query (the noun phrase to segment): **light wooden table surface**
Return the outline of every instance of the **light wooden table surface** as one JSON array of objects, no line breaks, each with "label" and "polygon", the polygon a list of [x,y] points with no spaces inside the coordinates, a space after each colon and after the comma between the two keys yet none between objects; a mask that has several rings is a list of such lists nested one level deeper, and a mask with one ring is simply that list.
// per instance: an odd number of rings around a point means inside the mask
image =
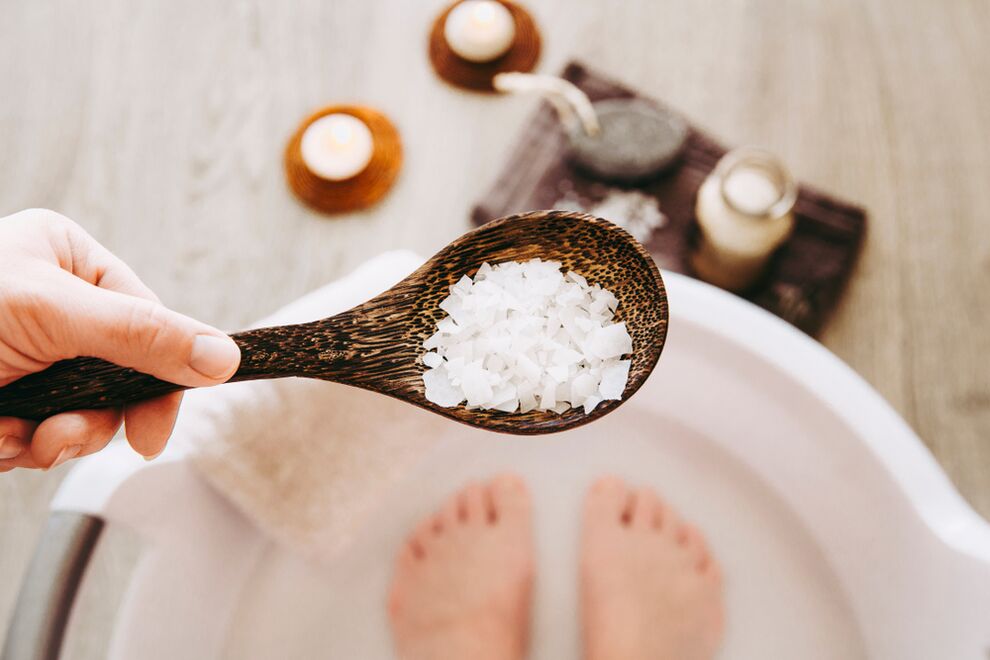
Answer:
[{"label": "light wooden table surface", "polygon": [[[223,327],[235,328],[389,248],[407,247],[428,255],[467,228],[467,209],[491,182],[535,100],[474,95],[452,90],[435,79],[425,57],[425,34],[441,1],[380,0],[99,2],[0,0],[0,216],[30,206],[49,206],[74,218],[133,267],[169,306]],[[990,4],[983,0],[626,0],[622,1],[530,0],[546,40],[541,70],[554,73],[575,56],[678,107],[726,142],[761,144],[779,153],[801,179],[867,206],[871,222],[866,247],[846,297],[822,340],[878,389],[923,437],[969,502],[990,517],[990,299]],[[297,121],[317,106],[336,101],[365,101],[392,115],[404,137],[407,163],[393,194],[370,212],[326,220],[295,204],[282,182],[280,150]],[[0,475],[0,631],[6,620],[62,470]],[[95,580],[121,580],[107,559]]]}]

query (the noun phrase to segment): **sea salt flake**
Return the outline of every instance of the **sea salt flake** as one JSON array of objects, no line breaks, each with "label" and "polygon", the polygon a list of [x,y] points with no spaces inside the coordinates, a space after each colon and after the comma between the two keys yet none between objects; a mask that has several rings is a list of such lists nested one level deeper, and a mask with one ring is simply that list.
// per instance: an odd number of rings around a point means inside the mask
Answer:
[{"label": "sea salt flake", "polygon": [[423,376],[427,401],[428,400],[442,407],[454,407],[461,403],[464,399],[462,392],[451,383],[447,371],[442,367],[427,370]]},{"label": "sea salt flake", "polygon": [[613,322],[619,303],[612,293],[572,271],[563,274],[560,262],[534,260],[481,265],[474,277],[462,276],[439,305],[446,316],[438,322],[437,331],[423,342],[424,383],[428,400],[449,407],[466,402],[470,409],[493,409],[507,413],[530,411],[537,408],[561,413],[573,407],[582,407],[587,414],[604,399],[620,397],[628,378],[629,360],[619,359],[632,353],[632,342],[624,323]]},{"label": "sea salt flake", "polygon": [[622,360],[617,363],[603,368],[599,393],[603,399],[612,400],[620,400],[626,385],[631,364],[631,360]]},{"label": "sea salt flake", "polygon": [[583,405],[584,410],[585,414],[590,414],[602,401],[601,397],[595,396],[589,396],[584,400]]},{"label": "sea salt flake", "polygon": [[589,352],[601,359],[615,358],[632,352],[632,342],[624,322],[597,328],[592,331],[589,343]]},{"label": "sea salt flake", "polygon": [[543,410],[549,410],[556,406],[556,398],[555,394],[556,386],[552,383],[546,383],[541,392],[540,397],[539,408]]},{"label": "sea salt flake", "polygon": [[460,333],[462,329],[451,317],[446,317],[438,323],[437,327],[440,332],[451,335]]}]

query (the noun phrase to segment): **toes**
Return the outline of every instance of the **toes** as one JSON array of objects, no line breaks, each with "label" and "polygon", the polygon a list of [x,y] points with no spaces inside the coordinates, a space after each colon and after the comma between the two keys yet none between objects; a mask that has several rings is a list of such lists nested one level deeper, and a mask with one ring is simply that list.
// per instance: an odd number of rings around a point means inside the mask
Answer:
[{"label": "toes", "polygon": [[408,566],[425,557],[425,550],[416,538],[410,538],[403,544],[398,553],[397,560],[397,566],[402,567]]},{"label": "toes", "polygon": [[692,534],[690,525],[682,521],[678,520],[672,527],[675,542],[682,547],[686,547],[691,539],[691,534]]},{"label": "toes", "polygon": [[434,528],[435,517],[431,516],[418,524],[409,540],[415,540],[424,550],[428,548],[431,542],[436,535]]},{"label": "toes", "polygon": [[655,492],[647,488],[640,488],[635,491],[630,518],[632,527],[643,529],[650,529],[655,527],[658,520],[658,512],[661,508],[661,501]]},{"label": "toes", "polygon": [[465,487],[458,495],[458,519],[462,522],[469,523],[477,523],[487,521],[487,506],[485,502],[486,497],[484,486],[477,482],[472,482]]},{"label": "toes", "polygon": [[400,562],[405,558],[411,558],[417,560],[425,559],[430,553],[431,549],[436,547],[436,542],[441,535],[445,527],[442,517],[437,513],[421,521],[409,536],[400,553]]},{"label": "toes", "polygon": [[683,550],[686,561],[692,568],[700,573],[706,573],[715,563],[708,548],[707,542],[704,536],[697,527],[689,523],[680,523],[675,534],[675,540]]},{"label": "toes", "polygon": [[421,539],[417,537],[411,537],[405,545],[403,552],[408,554],[409,557],[415,560],[423,560],[426,556],[426,550]]},{"label": "toes", "polygon": [[691,550],[693,554],[695,568],[700,572],[703,573],[713,568],[717,573],[717,563],[712,555],[706,537],[695,527],[690,525],[688,536],[688,546]]},{"label": "toes", "polygon": [[438,515],[442,524],[445,529],[450,529],[460,520],[460,511],[459,492],[447,498],[442,507]]},{"label": "toes", "polygon": [[433,516],[430,520],[430,532],[435,536],[443,533],[446,525],[443,515],[439,513]]},{"label": "toes", "polygon": [[592,520],[604,520],[621,522],[630,512],[632,490],[620,479],[611,475],[600,479],[591,486],[585,501],[585,516]]},{"label": "toes", "polygon": [[723,580],[723,573],[720,564],[716,561],[714,557],[709,554],[706,558],[705,566],[699,571],[712,582],[719,590],[722,586]]},{"label": "toes", "polygon": [[650,524],[653,529],[658,531],[662,531],[665,525],[671,521],[672,517],[669,507],[659,498],[657,498],[650,516]]},{"label": "toes", "polygon": [[685,523],[674,509],[665,503],[661,502],[661,509],[658,517],[660,521],[659,529],[661,533],[667,535],[676,542],[680,543],[686,540],[686,530]]},{"label": "toes", "polygon": [[523,520],[529,516],[530,508],[530,498],[527,486],[520,476],[510,474],[494,477],[486,490],[489,495],[490,509],[489,513],[491,522]]}]

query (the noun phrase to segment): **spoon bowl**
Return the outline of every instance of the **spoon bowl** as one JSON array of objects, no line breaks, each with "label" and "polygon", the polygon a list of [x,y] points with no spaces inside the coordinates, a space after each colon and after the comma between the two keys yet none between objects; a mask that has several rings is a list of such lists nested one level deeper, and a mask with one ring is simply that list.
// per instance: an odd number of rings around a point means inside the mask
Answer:
[{"label": "spoon bowl", "polygon": [[[668,310],[665,288],[653,259],[631,235],[608,221],[576,212],[538,211],[501,218],[460,237],[391,289],[341,314],[308,323],[257,329],[232,335],[242,351],[242,363],[230,382],[287,377],[307,377],[342,383],[391,396],[462,423],[504,433],[535,434],[559,432],[593,421],[617,408],[639,388],[656,365],[666,338]],[[522,413],[440,406],[426,400],[423,379],[423,342],[435,332],[437,323],[446,315],[438,306],[462,275],[473,276],[482,264],[536,259],[552,260],[611,291],[619,301],[615,321],[625,321],[633,342],[629,378],[621,399],[604,401],[589,414],[576,407],[561,414],[538,410]],[[66,411],[115,407],[186,388],[94,358],[78,358],[57,363],[0,389],[0,415],[38,420]]]}]

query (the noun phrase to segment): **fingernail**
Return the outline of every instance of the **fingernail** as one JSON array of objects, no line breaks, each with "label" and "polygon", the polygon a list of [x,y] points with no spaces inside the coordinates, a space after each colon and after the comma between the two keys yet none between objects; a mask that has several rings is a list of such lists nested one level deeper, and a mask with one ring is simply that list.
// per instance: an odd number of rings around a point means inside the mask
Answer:
[{"label": "fingernail", "polygon": [[15,458],[21,454],[24,448],[19,439],[14,436],[8,435],[0,437],[0,460]]},{"label": "fingernail", "polygon": [[156,453],[152,455],[143,456],[144,460],[149,462],[154,460],[160,456],[164,451],[164,447],[163,449]]},{"label": "fingernail", "polygon": [[195,338],[190,359],[190,366],[196,371],[202,375],[212,379],[221,379],[229,375],[235,370],[240,358],[240,351],[236,344],[229,338],[202,334]]},{"label": "fingernail", "polygon": [[71,445],[63,448],[53,462],[45,469],[50,470],[77,456],[83,447],[80,445]]}]

